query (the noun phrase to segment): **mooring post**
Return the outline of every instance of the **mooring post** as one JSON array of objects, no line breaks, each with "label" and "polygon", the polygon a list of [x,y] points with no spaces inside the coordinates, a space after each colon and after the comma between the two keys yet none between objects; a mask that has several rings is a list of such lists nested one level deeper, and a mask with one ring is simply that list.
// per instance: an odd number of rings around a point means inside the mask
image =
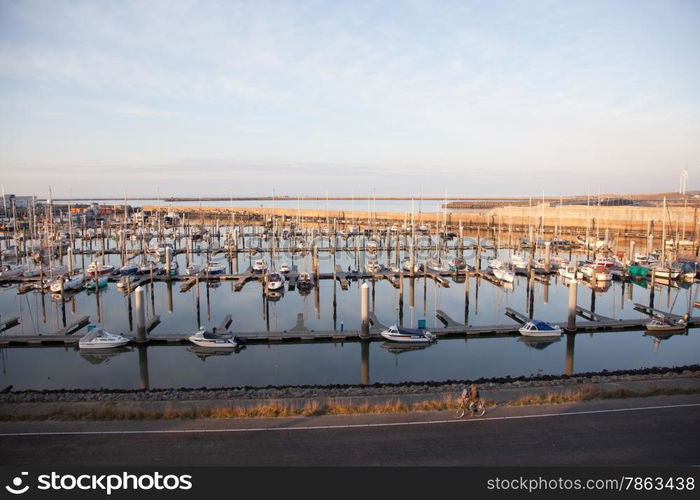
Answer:
[{"label": "mooring post", "polygon": [[630,240],[629,247],[629,255],[627,260],[628,266],[632,265],[635,261],[635,246],[636,244],[634,240]]},{"label": "mooring post", "polygon": [[73,275],[73,266],[74,268],[73,259],[73,252],[72,248],[69,247],[68,251],[67,249],[68,267],[69,275]]},{"label": "mooring post", "polygon": [[655,268],[652,268],[651,273],[651,282],[649,298],[649,307],[652,308],[654,307],[655,289]]},{"label": "mooring post", "polygon": [[166,263],[165,261],[166,269],[166,279],[170,281],[171,273],[171,249],[168,245],[165,248],[165,257]]},{"label": "mooring post", "polygon": [[141,343],[146,341],[146,333],[145,294],[145,290],[142,286],[138,286],[134,291],[135,297],[136,318],[137,332],[137,342]]},{"label": "mooring post", "polygon": [[578,283],[575,279],[570,281],[569,286],[569,294],[568,315],[567,332],[572,333],[576,331],[576,319],[577,299],[577,295]]},{"label": "mooring post", "polygon": [[361,285],[361,328],[360,337],[365,339],[369,338],[369,286],[366,282]]}]

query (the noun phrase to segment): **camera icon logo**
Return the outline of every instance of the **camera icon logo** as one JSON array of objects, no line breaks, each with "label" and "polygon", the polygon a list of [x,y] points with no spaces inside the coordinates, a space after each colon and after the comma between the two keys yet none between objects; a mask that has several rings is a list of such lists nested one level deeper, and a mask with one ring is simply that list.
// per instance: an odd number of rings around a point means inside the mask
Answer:
[{"label": "camera icon logo", "polygon": [[12,479],[12,485],[6,485],[5,487],[7,491],[13,494],[17,494],[17,495],[25,493],[29,489],[29,485],[25,485],[24,487],[21,487],[23,482],[23,476],[27,476],[29,472],[21,472],[21,475],[16,477]]}]

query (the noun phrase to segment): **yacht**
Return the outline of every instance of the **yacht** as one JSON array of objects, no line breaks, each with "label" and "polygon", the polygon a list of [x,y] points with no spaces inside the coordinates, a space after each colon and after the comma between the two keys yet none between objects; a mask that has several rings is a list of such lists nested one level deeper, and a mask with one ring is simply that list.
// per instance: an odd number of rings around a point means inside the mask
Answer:
[{"label": "yacht", "polygon": [[505,267],[499,268],[493,268],[493,273],[496,278],[502,281],[509,283],[513,283],[515,275],[515,273],[509,269]]},{"label": "yacht", "polygon": [[253,271],[256,272],[264,272],[266,269],[266,264],[264,260],[260,259],[254,262],[253,267]]},{"label": "yacht", "polygon": [[365,268],[368,273],[372,274],[380,272],[383,270],[384,266],[376,261],[377,260],[371,260],[366,263]]},{"label": "yacht", "polygon": [[110,274],[114,271],[114,266],[110,265],[103,264],[99,264],[97,261],[93,261],[86,269],[86,273],[90,276]]}]

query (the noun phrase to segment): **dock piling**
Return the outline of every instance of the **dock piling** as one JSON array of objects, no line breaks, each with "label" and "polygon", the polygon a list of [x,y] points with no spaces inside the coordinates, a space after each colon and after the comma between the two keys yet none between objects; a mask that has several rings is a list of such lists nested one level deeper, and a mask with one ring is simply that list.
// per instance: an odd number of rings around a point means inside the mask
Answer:
[{"label": "dock piling", "polygon": [[366,282],[361,285],[361,329],[360,336],[363,338],[369,338],[369,286]]},{"label": "dock piling", "polygon": [[145,291],[143,287],[139,285],[134,292],[135,294],[136,319],[137,331],[137,342],[146,342],[146,325],[145,302]]},{"label": "dock piling", "polygon": [[574,278],[569,284],[569,295],[568,314],[567,331],[571,333],[576,331],[577,298],[578,282]]}]

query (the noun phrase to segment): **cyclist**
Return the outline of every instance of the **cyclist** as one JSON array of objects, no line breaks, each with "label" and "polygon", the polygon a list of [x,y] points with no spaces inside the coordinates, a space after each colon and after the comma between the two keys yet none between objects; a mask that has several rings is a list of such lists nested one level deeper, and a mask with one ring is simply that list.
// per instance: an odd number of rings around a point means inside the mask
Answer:
[{"label": "cyclist", "polygon": [[468,407],[472,413],[475,413],[478,406],[480,400],[480,396],[478,386],[475,384],[471,384],[469,392],[468,403]]}]

